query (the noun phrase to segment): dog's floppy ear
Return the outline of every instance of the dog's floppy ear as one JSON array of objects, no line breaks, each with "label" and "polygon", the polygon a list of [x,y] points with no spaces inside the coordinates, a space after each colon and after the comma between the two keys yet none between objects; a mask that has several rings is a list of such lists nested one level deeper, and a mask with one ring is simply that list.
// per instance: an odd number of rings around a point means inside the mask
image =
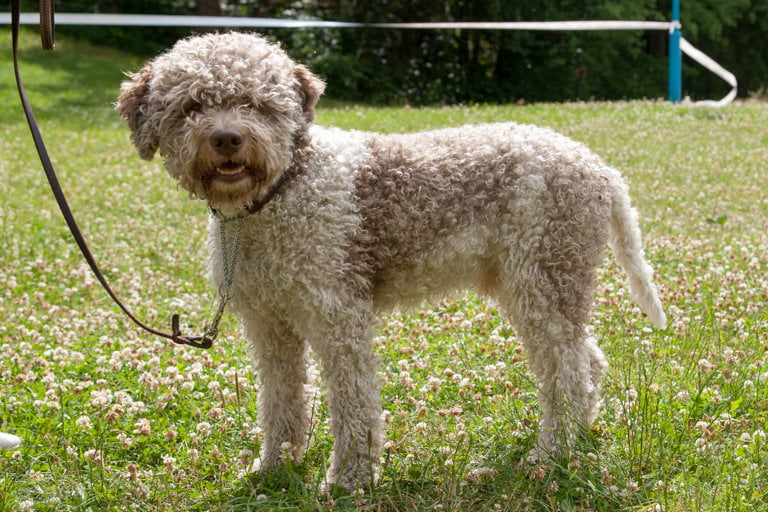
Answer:
[{"label": "dog's floppy ear", "polygon": [[308,121],[313,122],[315,115],[315,107],[320,97],[323,93],[325,89],[325,85],[323,81],[303,65],[297,64],[294,69],[294,74],[298,81],[299,85],[299,92],[301,96],[302,107]]},{"label": "dog's floppy ear", "polygon": [[159,135],[156,129],[148,122],[149,112],[148,97],[150,80],[152,76],[152,64],[148,63],[137,73],[127,74],[132,79],[122,83],[116,109],[120,115],[127,123],[132,133],[131,138],[138,150],[140,157],[146,160],[152,159],[159,145]]}]

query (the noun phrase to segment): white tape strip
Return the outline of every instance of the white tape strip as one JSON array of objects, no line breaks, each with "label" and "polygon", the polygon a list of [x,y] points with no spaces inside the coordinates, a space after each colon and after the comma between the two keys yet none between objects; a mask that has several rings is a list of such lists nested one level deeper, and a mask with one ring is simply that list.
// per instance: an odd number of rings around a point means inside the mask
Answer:
[{"label": "white tape strip", "polygon": [[[55,13],[55,21],[57,25],[87,25],[110,26],[149,26],[247,28],[359,28],[361,24],[329,21],[282,19],[262,18],[171,15],[117,14],[61,13]],[[39,15],[35,13],[21,13],[20,23],[35,25],[39,23]],[[3,12],[0,16],[0,23],[10,24],[10,15]]]},{"label": "white tape strip", "polygon": [[680,47],[682,52],[713,73],[721,78],[733,88],[725,97],[718,101],[710,100],[703,100],[694,102],[693,105],[720,107],[728,105],[736,98],[737,92],[737,79],[734,75],[712,59],[689,43],[685,38],[681,38],[680,43]]},{"label": "white tape strip", "polygon": [[[676,28],[681,28],[679,22],[642,21],[605,21],[601,20],[567,21],[495,22],[447,22],[425,23],[372,23],[368,24],[347,22],[261,18],[171,15],[92,14],[84,13],[56,13],[55,22],[61,25],[139,26],[212,27],[249,28],[373,28],[398,29],[511,30],[558,31],[615,30],[660,30],[671,31]],[[696,105],[725,106],[734,100],[737,93],[737,82],[735,76],[681,37],[681,51],[720,77],[732,86],[732,91],[720,101],[698,101]],[[39,23],[39,15],[35,13],[21,13],[20,23],[35,25]],[[11,24],[10,13],[0,13],[0,24]]]},{"label": "white tape strip", "polygon": [[[258,28],[357,28],[361,24],[354,23],[317,21],[317,20],[299,20],[260,18],[170,15],[116,14],[55,13],[55,21],[57,25],[136,26],[195,27]],[[39,23],[39,15],[35,13],[22,13],[20,19],[21,24],[35,25]],[[9,13],[0,13],[0,24],[10,24],[11,20]]]},{"label": "white tape strip", "polygon": [[510,22],[446,22],[424,23],[377,23],[365,25],[369,27],[384,28],[423,29],[472,29],[495,30],[521,30],[544,31],[582,31],[605,30],[670,30],[672,24],[668,22],[638,21],[619,21],[585,20],[583,21],[552,21]]},{"label": "white tape strip", "polygon": [[[645,21],[555,21],[529,22],[446,22],[424,23],[363,23],[309,20],[213,16],[105,14],[76,13],[55,13],[55,23],[63,25],[158,26],[223,27],[282,28],[363,28],[440,29],[520,30],[572,31],[577,30],[670,30],[673,24],[669,22]],[[21,24],[39,24],[39,15],[34,13],[21,13]],[[7,13],[0,13],[0,24],[10,24],[10,15]]]}]

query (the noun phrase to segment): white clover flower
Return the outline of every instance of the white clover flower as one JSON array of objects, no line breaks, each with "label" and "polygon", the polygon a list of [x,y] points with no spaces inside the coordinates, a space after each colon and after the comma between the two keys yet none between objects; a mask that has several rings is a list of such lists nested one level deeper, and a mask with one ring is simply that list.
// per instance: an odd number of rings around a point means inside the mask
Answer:
[{"label": "white clover flower", "polygon": [[56,376],[52,372],[48,372],[41,378],[41,382],[43,382],[47,388],[55,388],[56,386],[55,380]]},{"label": "white clover flower", "polygon": [[93,428],[90,418],[87,416],[81,416],[76,420],[75,424],[81,429],[85,431],[90,430]]},{"label": "white clover flower", "polygon": [[130,492],[134,497],[142,499],[146,499],[150,494],[150,490],[148,486],[141,482],[137,480],[136,487]]},{"label": "white clover flower", "polygon": [[117,438],[120,444],[123,449],[127,449],[132,445],[133,441],[133,439],[125,434],[126,433],[121,433],[119,434],[118,434]]},{"label": "white clover flower", "polygon": [[464,478],[468,483],[474,483],[486,476],[492,478],[496,476],[498,472],[495,469],[487,467],[477,467],[479,468],[474,468],[467,472]]},{"label": "white clover flower", "polygon": [[126,406],[130,406],[134,402],[131,396],[125,391],[120,390],[114,393],[113,397],[115,402],[121,405]]},{"label": "white clover flower", "polygon": [[94,464],[98,464],[102,462],[102,454],[101,450],[91,449],[85,451],[83,455],[85,458]]},{"label": "white clover flower", "polygon": [[102,409],[106,408],[112,403],[113,397],[112,391],[108,389],[104,389],[102,390],[94,390],[91,394],[91,404],[95,407]]},{"label": "white clover flower", "polygon": [[176,463],[176,459],[168,454],[164,454],[162,457],[162,461],[166,471],[170,473],[174,472],[176,468],[175,463]]},{"label": "white clover flower", "polygon": [[239,455],[239,459],[242,465],[247,466],[253,458],[254,456],[254,452],[248,449],[244,449],[240,451]]},{"label": "white clover flower", "polygon": [[714,365],[713,363],[708,360],[703,358],[698,361],[698,365],[699,369],[702,373],[707,373],[713,370],[715,366]]},{"label": "white clover flower", "polygon": [[212,428],[210,423],[206,422],[201,422],[197,424],[196,429],[197,432],[204,436],[208,436],[210,433]]},{"label": "white clover flower", "polygon": [[147,411],[146,404],[142,401],[133,401],[128,407],[127,412],[131,415],[135,415],[143,413]]},{"label": "white clover flower", "polygon": [[136,428],[133,432],[143,436],[149,436],[151,432],[151,423],[149,419],[145,418],[141,418],[135,423]]},{"label": "white clover flower", "polygon": [[428,381],[428,385],[430,390],[433,392],[437,392],[440,390],[442,382],[442,379],[441,379],[434,377],[430,377]]},{"label": "white clover flower", "polygon": [[709,422],[704,421],[700,421],[696,423],[695,428],[700,432],[704,432],[709,428],[710,424]]}]

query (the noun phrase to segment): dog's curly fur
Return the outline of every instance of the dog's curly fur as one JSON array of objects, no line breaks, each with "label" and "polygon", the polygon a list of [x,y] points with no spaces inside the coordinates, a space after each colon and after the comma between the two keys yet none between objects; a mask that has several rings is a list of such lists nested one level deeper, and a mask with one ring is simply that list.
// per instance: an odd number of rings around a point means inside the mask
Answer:
[{"label": "dog's curly fur", "polygon": [[[245,221],[230,305],[244,326],[260,379],[258,406],[264,436],[260,459],[261,468],[276,466],[286,454],[297,459],[306,445],[310,427],[309,348],[320,361],[335,443],[326,481],[350,490],[373,481],[383,442],[378,361],[372,347],[375,315],[469,287],[496,300],[523,342],[538,383],[542,413],[538,450],[562,454],[576,435],[596,418],[601,376],[608,363],[586,328],[595,284],[594,268],[602,262],[607,244],[629,276],[631,292],[654,325],[663,326],[666,321],[642,250],[636,216],[621,176],[582,145],[544,128],[510,123],[471,126],[400,135],[353,132],[312,126],[315,105],[325,85],[305,67],[294,62],[276,45],[257,35],[229,33],[191,37],[148,63],[122,86],[117,109],[127,122],[140,155],[148,160],[159,150],[170,174],[192,195],[229,216],[258,201],[287,173],[272,201]],[[211,278],[216,285],[223,279],[218,218],[211,217]]]}]

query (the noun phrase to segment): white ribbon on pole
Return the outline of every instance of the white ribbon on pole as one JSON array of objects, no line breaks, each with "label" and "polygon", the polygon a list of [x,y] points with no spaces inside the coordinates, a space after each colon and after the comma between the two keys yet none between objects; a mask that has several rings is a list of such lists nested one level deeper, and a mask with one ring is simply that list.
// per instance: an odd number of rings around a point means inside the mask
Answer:
[{"label": "white ribbon on pole", "polygon": [[701,100],[692,103],[695,105],[703,106],[722,107],[728,105],[736,98],[737,92],[737,79],[734,75],[708,56],[692,45],[684,38],[681,38],[680,43],[680,48],[683,53],[722,79],[732,87],[731,91],[724,97],[720,100]]}]

